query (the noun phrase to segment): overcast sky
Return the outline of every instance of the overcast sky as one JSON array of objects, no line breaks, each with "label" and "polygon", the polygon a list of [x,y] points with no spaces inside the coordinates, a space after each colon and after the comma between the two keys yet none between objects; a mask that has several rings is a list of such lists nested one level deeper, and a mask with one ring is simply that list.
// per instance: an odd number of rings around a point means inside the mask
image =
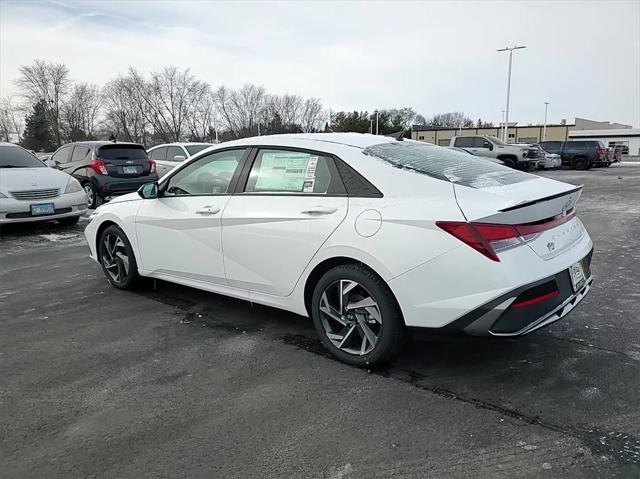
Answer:
[{"label": "overcast sky", "polygon": [[51,0],[39,2],[0,0],[0,96],[16,94],[14,83],[20,65],[29,64],[36,58],[68,64],[74,78],[101,85],[133,65],[144,73],[170,64],[190,68],[198,77],[214,85],[237,87],[248,82],[262,85],[270,92],[319,97],[327,108],[353,110],[411,106],[426,116],[445,111],[463,111],[468,116],[499,123],[506,96],[507,54],[495,50],[508,45],[527,45],[527,49],[514,52],[510,119],[521,124],[543,122],[545,101],[549,101],[549,123],[579,117],[640,125],[640,0],[602,1],[464,2],[312,2],[108,1]]}]

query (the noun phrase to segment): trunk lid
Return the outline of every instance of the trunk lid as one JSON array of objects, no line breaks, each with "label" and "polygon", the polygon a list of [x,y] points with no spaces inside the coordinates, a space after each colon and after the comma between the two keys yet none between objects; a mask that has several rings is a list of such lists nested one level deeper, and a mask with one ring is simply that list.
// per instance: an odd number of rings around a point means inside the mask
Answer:
[{"label": "trunk lid", "polygon": [[[582,186],[576,186],[528,174],[530,178],[515,183],[482,187],[470,187],[454,183],[457,203],[469,222],[511,225],[521,225],[542,224],[562,218],[573,213],[582,190]],[[585,232],[580,221],[574,217],[547,230],[539,232],[527,240],[526,244],[539,256],[544,259],[549,259],[558,255],[578,241]]]},{"label": "trunk lid", "polygon": [[97,159],[103,160],[109,176],[113,177],[128,178],[134,178],[149,175],[151,168],[151,164],[145,149],[141,145],[131,144],[116,144],[110,145],[104,145],[97,150]]}]

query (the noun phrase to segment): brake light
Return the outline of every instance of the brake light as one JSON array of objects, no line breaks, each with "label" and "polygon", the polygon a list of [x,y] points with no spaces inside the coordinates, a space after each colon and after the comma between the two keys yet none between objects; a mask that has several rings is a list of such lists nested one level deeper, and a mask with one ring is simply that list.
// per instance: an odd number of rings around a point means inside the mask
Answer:
[{"label": "brake light", "polygon": [[511,307],[516,308],[520,308],[532,305],[543,301],[551,298],[559,294],[559,290],[555,290],[529,299],[521,300],[517,300],[511,304]]},{"label": "brake light", "polygon": [[605,157],[605,153],[603,149],[599,148],[597,150],[597,154],[600,159],[604,158]]},{"label": "brake light", "polygon": [[89,165],[97,174],[102,175],[108,175],[108,173],[106,167],[106,162],[100,159],[96,159],[91,161]]},{"label": "brake light", "polygon": [[156,161],[154,160],[149,160],[150,164],[150,173],[155,173],[156,171]]},{"label": "brake light", "polygon": [[437,221],[436,225],[493,261],[500,262],[499,258],[496,253],[500,251],[532,241],[536,236],[544,231],[552,229],[571,220],[575,215],[575,209],[573,208],[567,212],[545,220],[530,223],[514,225],[507,225],[483,223],[452,221]]}]

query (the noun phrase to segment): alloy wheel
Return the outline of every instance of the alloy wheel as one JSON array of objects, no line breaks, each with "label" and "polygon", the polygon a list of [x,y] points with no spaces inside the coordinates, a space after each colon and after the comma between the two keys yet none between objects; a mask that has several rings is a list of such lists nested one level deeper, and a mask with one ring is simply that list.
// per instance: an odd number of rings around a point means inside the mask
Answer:
[{"label": "alloy wheel", "polygon": [[126,280],[129,273],[129,260],[125,245],[121,238],[114,234],[108,234],[103,238],[102,258],[102,262],[107,273],[114,283],[121,284]]},{"label": "alloy wheel", "polygon": [[364,355],[372,351],[379,342],[382,332],[382,315],[378,304],[370,293],[360,284],[351,280],[338,280],[328,285],[322,293],[319,304],[320,319],[327,337],[335,347],[349,354],[356,355]]},{"label": "alloy wheel", "polygon": [[94,201],[94,191],[91,185],[89,184],[88,184],[84,186],[84,190],[87,196],[87,203],[88,207],[92,208]]}]

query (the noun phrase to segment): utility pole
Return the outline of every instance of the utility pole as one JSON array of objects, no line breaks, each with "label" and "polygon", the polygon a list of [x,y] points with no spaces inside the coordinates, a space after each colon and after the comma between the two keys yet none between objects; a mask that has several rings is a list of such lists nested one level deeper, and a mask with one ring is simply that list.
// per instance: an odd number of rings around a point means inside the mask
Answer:
[{"label": "utility pole", "polygon": [[379,133],[379,114],[378,110],[375,111],[376,117],[376,135],[380,134]]},{"label": "utility pole", "polygon": [[544,102],[545,104],[544,127],[543,125],[543,141],[547,140],[546,139],[547,118],[547,114],[549,102]]},{"label": "utility pole", "polygon": [[370,125],[369,132],[371,134],[373,134],[373,120],[371,117],[370,121]]},{"label": "utility pole", "polygon": [[501,111],[502,115],[502,118],[500,130],[501,130],[500,135],[501,136],[504,138],[505,118],[505,110],[503,110]]},{"label": "utility pole", "polygon": [[509,53],[508,73],[507,92],[506,100],[505,119],[505,129],[503,135],[503,140],[506,144],[507,140],[507,134],[509,115],[510,91],[511,78],[512,62],[512,58],[513,50],[522,49],[526,48],[526,46],[516,46],[512,47],[506,47],[502,49],[496,50],[499,52],[508,51]]}]

